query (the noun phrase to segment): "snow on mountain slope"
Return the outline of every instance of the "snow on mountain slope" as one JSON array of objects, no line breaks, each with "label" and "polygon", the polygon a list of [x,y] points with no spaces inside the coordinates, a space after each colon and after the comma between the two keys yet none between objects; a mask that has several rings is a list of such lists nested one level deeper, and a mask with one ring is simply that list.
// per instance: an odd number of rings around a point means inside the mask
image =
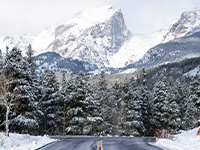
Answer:
[{"label": "snow on mountain slope", "polygon": [[190,77],[190,78],[195,76],[196,74],[200,74],[199,72],[200,68],[200,65],[198,65],[198,66],[188,72],[183,75],[183,76]]},{"label": "snow on mountain slope", "polygon": [[16,46],[17,47],[18,47],[22,50],[23,54],[25,54],[25,50],[26,51],[29,44],[33,41],[34,35],[32,34],[24,34],[20,35],[16,35],[12,36],[0,37],[0,48],[4,53],[6,49],[6,47],[7,45],[10,49]]},{"label": "snow on mountain slope", "polygon": [[135,62],[136,61],[138,61],[146,52],[150,47],[138,37],[136,36],[132,36],[132,38],[124,43],[124,45],[120,48],[119,52],[115,53],[110,59],[110,67],[118,68],[119,67],[123,67]]},{"label": "snow on mountain slope", "polygon": [[144,67],[149,68],[147,67],[158,66],[162,64],[167,64],[167,63],[179,61],[189,58],[199,57],[200,55],[200,49],[199,51],[200,43],[200,32],[197,32],[189,36],[187,36],[181,37],[170,41],[166,43],[162,43],[155,46],[148,50],[142,58],[138,61],[133,64],[135,68],[136,67],[140,67],[138,68]]},{"label": "snow on mountain slope", "polygon": [[145,35],[139,36],[142,41],[146,43],[150,48],[155,46],[156,45],[161,43],[165,43],[171,40],[181,37],[188,36],[196,32],[199,32],[200,30],[200,9],[198,8],[196,8],[191,11],[187,12],[183,12],[180,17],[181,18],[177,18],[170,22],[165,24],[158,30],[154,32],[150,35]]},{"label": "snow on mountain slope", "polygon": [[199,41],[200,33],[200,9],[197,8],[191,11],[182,13],[181,17],[164,26],[159,30],[153,33],[152,35],[148,36],[140,36],[140,39],[148,46],[150,46],[149,50],[145,53],[141,59],[130,65],[126,67],[128,68],[147,67],[157,66],[159,65],[168,63],[182,60],[188,58],[196,57],[200,56],[199,48],[199,44],[200,40]]}]

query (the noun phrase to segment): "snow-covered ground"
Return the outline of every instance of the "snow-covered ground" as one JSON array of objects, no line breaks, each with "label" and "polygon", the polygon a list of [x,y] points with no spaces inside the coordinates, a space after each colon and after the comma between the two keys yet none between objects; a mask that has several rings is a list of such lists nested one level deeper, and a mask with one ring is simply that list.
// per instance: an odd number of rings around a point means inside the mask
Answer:
[{"label": "snow-covered ground", "polygon": [[27,134],[13,134],[11,133],[9,137],[5,136],[4,133],[0,133],[0,150],[33,150],[38,148],[51,142],[56,141],[47,136],[31,136]]},{"label": "snow-covered ground", "polygon": [[198,133],[199,128],[195,128],[195,129],[187,131],[182,131],[182,133],[174,136],[174,140],[160,139],[154,144],[152,144],[160,147],[166,150],[195,150],[200,149],[200,136],[197,136],[197,131]]}]

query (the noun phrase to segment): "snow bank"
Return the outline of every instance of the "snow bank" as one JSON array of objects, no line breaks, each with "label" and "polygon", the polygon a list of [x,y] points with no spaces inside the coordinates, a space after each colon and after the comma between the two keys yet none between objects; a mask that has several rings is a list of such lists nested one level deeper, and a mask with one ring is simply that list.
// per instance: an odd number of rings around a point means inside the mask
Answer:
[{"label": "snow bank", "polygon": [[195,129],[187,131],[182,131],[182,133],[177,135],[175,135],[175,139],[174,140],[160,139],[154,144],[154,145],[164,148],[168,150],[195,150],[200,149],[200,136],[197,136],[197,133],[199,128],[195,128]]},{"label": "snow bank", "polygon": [[10,134],[10,136],[8,137],[3,134],[5,133],[0,133],[0,149],[3,150],[33,150],[51,142],[56,141],[47,136],[31,136],[27,134]]}]

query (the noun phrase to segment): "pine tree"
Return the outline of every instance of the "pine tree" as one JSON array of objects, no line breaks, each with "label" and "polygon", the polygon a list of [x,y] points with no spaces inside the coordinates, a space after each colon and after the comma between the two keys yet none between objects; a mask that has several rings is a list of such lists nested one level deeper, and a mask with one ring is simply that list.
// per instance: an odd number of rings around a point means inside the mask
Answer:
[{"label": "pine tree", "polygon": [[200,113],[199,114],[200,110],[200,75],[198,74],[196,74],[192,79],[190,83],[190,87],[189,88],[190,94],[189,99],[190,99],[194,102],[196,113],[195,111],[195,115],[199,115]]},{"label": "pine tree", "polygon": [[195,104],[194,103],[192,97],[190,97],[190,98],[186,100],[185,105],[186,109],[183,120],[184,129],[187,130],[192,129],[194,126],[194,121],[193,123],[194,119],[194,116],[196,112]]},{"label": "pine tree", "polygon": [[45,70],[40,79],[40,84],[43,90],[42,91],[42,97],[39,102],[39,110],[40,110],[42,115],[40,118],[40,127],[43,128],[44,133],[47,134],[47,133],[51,135],[56,134],[58,134],[60,129],[59,128],[62,121],[61,114],[62,116],[62,110],[61,106],[63,105],[61,101],[59,88],[59,84],[56,78],[56,76],[54,72],[49,70]]},{"label": "pine tree", "polygon": [[88,84],[88,91],[86,95],[86,100],[88,103],[88,105],[86,107],[87,118],[87,122],[85,126],[86,127],[84,127],[87,132],[85,132],[89,135],[99,135],[97,136],[101,135],[101,128],[99,126],[102,124],[103,120],[103,119],[100,115],[101,109],[99,101],[95,99],[97,93],[94,91],[96,91],[96,87],[97,86],[93,85]]},{"label": "pine tree", "polygon": [[63,84],[61,90],[61,94],[63,95],[64,93],[64,109],[63,107],[64,112],[63,113],[65,114],[63,114],[65,118],[64,119],[65,123],[64,121],[65,128],[64,126],[64,131],[66,134],[67,130],[68,125],[69,127],[69,122],[71,118],[71,117],[72,116],[68,115],[68,111],[73,107],[72,102],[73,104],[73,96],[71,94],[75,89],[75,78],[73,73],[71,74],[70,74],[69,78],[66,82],[66,84]]},{"label": "pine tree", "polygon": [[185,124],[181,122],[183,122],[186,110],[185,104],[189,96],[188,97],[188,92],[189,90],[187,85],[185,84],[186,85],[181,85],[180,82],[179,78],[178,80],[177,78],[174,84],[174,89],[173,89],[175,96],[176,103],[178,104],[179,110],[179,114],[178,118],[182,119],[181,120],[180,129],[182,129],[183,130],[185,125],[183,125]]},{"label": "pine tree", "polygon": [[166,113],[168,109],[167,104],[168,106],[167,100],[166,102],[167,92],[167,81],[166,77],[161,74],[154,86],[153,89],[153,106],[152,110],[153,118],[153,125],[154,130],[157,129],[163,128],[166,129],[167,127],[167,122]]},{"label": "pine tree", "polygon": [[124,123],[123,127],[125,128],[125,135],[133,135],[138,136],[143,134],[144,128],[141,117],[142,117],[141,108],[141,100],[139,95],[139,91],[137,87],[136,88],[136,83],[134,78],[133,76],[130,80],[126,80],[125,84],[124,82],[123,90],[124,96],[123,95],[124,109],[124,113],[123,113],[125,117],[124,118]]},{"label": "pine tree", "polygon": [[[29,98],[33,104],[33,112],[35,116],[35,119],[38,120],[39,113],[37,109],[37,105],[39,101],[40,97],[41,98],[39,86],[39,79],[36,72],[36,65],[35,60],[33,54],[34,56],[34,53],[32,49],[32,47],[29,43],[28,50],[26,51],[26,55],[25,59],[27,68],[28,79],[29,77],[28,81],[31,88],[29,93]],[[35,131],[39,129],[38,127],[34,126],[33,130],[35,130]]]},{"label": "pine tree", "polygon": [[100,127],[101,131],[102,131],[101,134],[104,135],[110,134],[111,136],[112,132],[112,126],[113,118],[113,114],[112,114],[113,112],[110,101],[109,100],[109,89],[107,88],[107,84],[108,84],[106,79],[105,77],[105,73],[103,70],[100,74],[100,79],[97,85],[97,97],[95,99],[100,102],[101,107],[101,111],[100,116],[101,117],[103,118],[103,122]]},{"label": "pine tree", "polygon": [[33,102],[37,102],[38,98],[37,95],[38,97],[39,90],[38,86],[39,86],[38,78],[36,72],[36,64],[34,58],[33,54],[34,56],[34,54],[31,46],[30,44],[28,47],[27,53],[26,51],[26,56],[25,60],[27,64],[26,63],[27,67],[27,73],[29,77],[29,83],[31,87],[31,90],[30,88],[32,95],[30,95]]},{"label": "pine tree", "polygon": [[65,133],[66,123],[66,101],[65,103],[67,96],[67,91],[66,93],[67,87],[66,74],[63,70],[62,74],[61,89],[61,100],[63,104],[62,111],[63,112],[62,115],[62,132]]},{"label": "pine tree", "polygon": [[166,121],[167,126],[167,130],[168,129],[171,131],[175,131],[179,130],[180,126],[181,120],[179,117],[180,115],[180,111],[179,106],[176,101],[177,99],[177,95],[176,97],[177,92],[175,93],[176,90],[173,84],[173,81],[171,77],[169,78],[168,93],[166,98],[167,104],[167,111],[165,115],[165,118],[167,118],[167,123]]},{"label": "pine tree", "polygon": [[146,135],[150,135],[151,134],[150,130],[151,132],[151,120],[150,122],[151,116],[150,100],[150,95],[148,89],[147,90],[147,85],[146,81],[147,83],[145,68],[142,68],[142,73],[140,79],[141,81],[140,92],[142,104],[141,103],[142,115],[142,121],[145,128],[144,133],[142,134]]},{"label": "pine tree", "polygon": [[109,100],[111,104],[112,111],[111,115],[113,115],[112,118],[113,118],[112,127],[112,133],[113,135],[117,135],[121,134],[120,127],[122,124],[121,120],[122,116],[121,115],[122,113],[120,107],[121,109],[121,93],[122,91],[120,86],[118,82],[116,81],[115,83],[110,90],[110,93]]},{"label": "pine tree", "polygon": [[88,101],[86,101],[87,87],[87,78],[83,72],[79,72],[79,73],[75,78],[74,82],[72,85],[71,91],[68,96],[67,101],[67,108],[68,122],[67,126],[66,131],[68,134],[73,134],[80,135],[87,134],[87,130],[85,130],[84,126],[85,126],[87,122],[87,118],[88,114],[87,113]]},{"label": "pine tree", "polygon": [[34,107],[30,97],[32,95],[31,90],[31,86],[29,82],[31,80],[29,75],[28,68],[27,64],[24,58],[23,58],[20,50],[14,47],[11,51],[8,51],[8,47],[5,62],[5,75],[7,75],[11,72],[13,81],[12,88],[10,88],[11,93],[14,89],[16,89],[20,92],[21,96],[20,100],[19,98],[19,103],[20,103],[16,109],[12,109],[11,112],[11,131],[16,132],[30,132],[37,123],[34,113],[33,114]]}]

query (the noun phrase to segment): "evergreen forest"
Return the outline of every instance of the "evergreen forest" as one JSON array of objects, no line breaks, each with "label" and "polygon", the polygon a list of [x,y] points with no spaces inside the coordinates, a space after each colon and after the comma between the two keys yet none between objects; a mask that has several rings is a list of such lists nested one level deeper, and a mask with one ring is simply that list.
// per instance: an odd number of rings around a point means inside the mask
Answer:
[{"label": "evergreen forest", "polygon": [[105,77],[105,72],[101,72],[99,81],[93,85],[88,81],[88,77],[85,73],[81,71],[77,74],[72,74],[66,79],[66,73],[62,71],[62,81],[60,85],[54,72],[50,70],[46,70],[41,74],[36,74],[36,66],[31,45],[29,45],[26,56],[22,56],[21,50],[15,47],[10,50],[7,47],[5,55],[0,52],[0,130],[14,133],[27,133],[33,135],[91,135],[98,136],[102,135],[137,136],[154,136],[156,130],[161,129],[166,129],[170,132],[175,133],[181,130],[187,130],[192,129],[200,118],[200,75],[196,74],[188,83],[169,77],[162,74],[152,83],[151,88],[147,87],[148,80],[146,70],[144,67],[140,76],[136,79],[134,76],[122,83],[115,82],[112,87],[108,87],[108,82]]}]

